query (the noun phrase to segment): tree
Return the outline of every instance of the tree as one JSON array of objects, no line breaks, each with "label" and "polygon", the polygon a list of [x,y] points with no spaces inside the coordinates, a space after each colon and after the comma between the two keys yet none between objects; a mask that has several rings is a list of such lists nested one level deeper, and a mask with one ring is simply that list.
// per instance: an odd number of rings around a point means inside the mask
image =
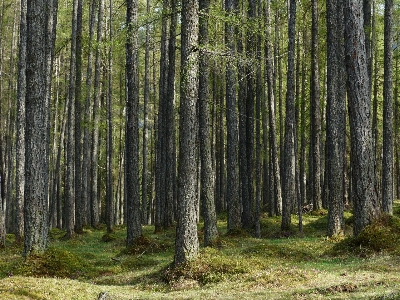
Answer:
[{"label": "tree", "polygon": [[393,73],[392,69],[393,67],[393,52],[392,48],[393,40],[393,0],[385,0],[384,27],[384,87],[383,92],[384,96],[383,127],[383,133],[382,178],[382,207],[384,212],[391,214],[393,213],[393,197],[394,199],[393,190],[393,160],[394,156],[393,151],[393,81],[392,77]]},{"label": "tree", "polygon": [[126,182],[125,187],[126,191],[127,225],[127,246],[132,246],[137,238],[142,234],[140,205],[139,182],[139,145],[138,116],[139,94],[138,61],[138,34],[137,30],[138,12],[138,4],[137,0],[127,0],[127,10],[126,21],[128,28],[126,44],[126,74],[127,88],[126,111],[126,133],[125,137],[126,153],[126,159],[125,170]]},{"label": "tree", "polygon": [[311,194],[313,205],[313,210],[318,210],[322,208],[321,193],[321,183],[320,178],[321,176],[320,159],[321,119],[319,76],[319,64],[318,29],[318,0],[312,0],[312,31],[311,38],[312,36],[311,49],[311,123],[311,140],[310,151],[312,156],[311,161],[312,167],[310,179],[311,183]]},{"label": "tree", "polygon": [[[226,65],[226,106],[227,140],[227,151],[226,155],[227,165],[227,181],[226,192],[228,216],[228,231],[233,231],[241,228],[240,212],[239,187],[238,153],[238,124],[236,102],[236,73],[234,63],[236,53],[235,40],[235,27],[229,19],[225,24],[225,42],[230,56],[228,57]],[[237,3],[233,0],[225,0],[225,8],[226,14],[231,18],[237,9]]]},{"label": "tree", "polygon": [[180,100],[180,124],[179,167],[178,173],[179,183],[179,195],[178,222],[176,232],[175,251],[174,264],[178,265],[187,261],[196,256],[199,250],[199,244],[197,232],[196,196],[196,159],[196,150],[197,122],[196,105],[198,94],[198,36],[199,14],[199,4],[197,0],[182,0],[182,6],[181,57],[181,68],[180,75],[181,79]]},{"label": "tree", "polygon": [[98,11],[98,20],[96,45],[95,64],[94,89],[93,102],[93,125],[92,129],[91,162],[90,164],[91,168],[90,202],[91,212],[91,225],[95,228],[100,224],[99,215],[98,192],[98,174],[99,140],[99,129],[100,113],[101,103],[100,99],[101,95],[101,81],[100,83],[102,59],[101,58],[101,45],[103,38],[103,24],[104,4],[104,0],[100,0]]},{"label": "tree", "polygon": [[296,0],[290,0],[289,7],[289,15],[288,36],[289,40],[288,45],[288,55],[287,78],[286,105],[285,133],[284,150],[284,162],[283,195],[282,217],[281,230],[289,230],[291,221],[291,212],[292,206],[296,199],[295,160],[295,128],[296,124],[295,119],[295,104],[294,93],[295,89],[294,74],[295,41],[296,4]]},{"label": "tree", "polygon": [[275,105],[275,97],[273,77],[273,59],[271,29],[270,2],[266,3],[266,43],[265,47],[266,67],[266,74],[268,93],[267,91],[268,100],[270,143],[271,160],[272,168],[272,172],[274,187],[273,185],[275,201],[270,201],[270,206],[276,206],[276,210],[274,210],[277,215],[282,215],[282,198],[280,170],[279,160],[278,153],[278,146],[276,134],[277,132],[276,126]]},{"label": "tree", "polygon": [[346,118],[346,109],[345,86],[340,78],[343,78],[344,60],[344,46],[342,42],[343,33],[343,5],[342,0],[331,0],[327,2],[327,42],[327,106],[326,117],[327,121],[326,154],[326,172],[328,208],[328,235],[331,236],[343,234],[345,229],[343,210],[344,212],[344,173]]},{"label": "tree", "polygon": [[354,234],[357,235],[379,215],[380,210],[375,183],[373,143],[372,138],[370,114],[370,94],[368,70],[368,64],[365,47],[365,34],[363,25],[362,0],[346,0],[344,8],[345,12],[345,40],[346,66],[348,78],[348,90],[349,112],[350,125],[353,184],[354,222]]},{"label": "tree", "polygon": [[49,104],[46,96],[49,88],[48,82],[47,55],[49,49],[48,40],[43,41],[43,37],[48,36],[50,30],[47,25],[49,18],[53,17],[51,8],[53,4],[51,0],[39,0],[33,2],[28,0],[27,5],[27,45],[26,68],[26,149],[25,176],[25,187],[24,220],[25,224],[24,231],[24,256],[39,252],[43,252],[47,247],[48,227],[48,209],[47,205],[48,197],[48,156],[49,134]]},{"label": "tree", "polygon": [[17,125],[16,138],[16,202],[17,206],[16,227],[16,240],[19,244],[23,241],[24,225],[23,209],[24,203],[24,192],[25,178],[24,174],[25,164],[25,115],[26,113],[25,108],[26,78],[25,74],[26,70],[26,47],[27,27],[26,23],[27,1],[22,0],[20,6],[21,6],[20,25],[19,51],[18,72],[17,103],[16,127]]},{"label": "tree", "polygon": [[209,99],[209,59],[206,47],[208,42],[208,19],[210,0],[199,0],[199,8],[201,15],[199,22],[199,45],[200,49],[199,66],[199,88],[198,97],[199,119],[199,136],[200,148],[201,170],[201,189],[200,198],[203,209],[204,221],[204,245],[207,246],[218,236],[217,222],[214,199],[214,189],[215,187],[213,175],[211,148],[210,122]]}]

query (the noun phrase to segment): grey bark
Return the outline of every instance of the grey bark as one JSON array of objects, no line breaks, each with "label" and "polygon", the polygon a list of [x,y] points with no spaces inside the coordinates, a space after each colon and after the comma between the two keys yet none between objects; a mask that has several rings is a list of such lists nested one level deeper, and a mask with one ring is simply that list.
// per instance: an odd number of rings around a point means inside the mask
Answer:
[{"label": "grey bark", "polygon": [[214,193],[215,186],[214,177],[214,172],[212,164],[211,142],[210,125],[209,92],[209,58],[207,53],[208,39],[208,17],[210,2],[209,0],[199,0],[199,7],[201,15],[199,21],[199,45],[200,49],[199,66],[199,89],[198,96],[199,118],[199,136],[200,148],[201,170],[201,185],[200,198],[203,210],[204,220],[204,246],[209,246],[212,241],[218,237],[216,210],[215,212]]},{"label": "grey bark", "polygon": [[21,243],[23,240],[24,224],[23,210],[24,202],[24,190],[25,178],[24,174],[25,162],[25,107],[26,81],[25,75],[26,69],[26,50],[27,27],[26,23],[27,1],[22,0],[20,4],[21,13],[20,14],[20,27],[19,50],[18,73],[17,100],[16,127],[17,125],[16,138],[16,211],[17,215],[16,220],[16,239],[17,243]]},{"label": "grey bark", "polygon": [[272,172],[273,179],[274,199],[270,199],[270,207],[274,206],[274,211],[276,215],[282,215],[282,204],[281,173],[278,154],[277,131],[276,124],[275,103],[275,99],[273,65],[272,39],[271,26],[270,4],[269,1],[266,5],[266,43],[265,47],[266,67],[266,76],[268,92],[268,98],[269,124],[270,141]]},{"label": "grey bark", "polygon": [[311,142],[310,149],[312,157],[311,161],[312,163],[312,170],[310,178],[311,184],[311,194],[313,206],[313,210],[318,210],[322,208],[321,191],[321,182],[320,177],[321,175],[320,158],[321,121],[320,93],[319,66],[319,49],[318,40],[319,36],[318,31],[319,24],[318,23],[318,0],[312,0],[312,20],[311,63],[311,123],[310,121],[311,128]]},{"label": "grey bark", "polygon": [[288,35],[289,40],[288,45],[288,55],[287,78],[286,105],[285,133],[284,150],[284,163],[283,194],[282,217],[281,230],[289,230],[291,221],[291,208],[296,199],[295,161],[295,125],[296,127],[295,118],[295,103],[294,94],[295,90],[294,73],[295,40],[296,4],[296,0],[290,0],[289,16]]},{"label": "grey bark", "polygon": [[327,106],[326,117],[327,121],[326,154],[326,172],[328,208],[328,236],[343,235],[345,226],[343,213],[344,209],[344,172],[346,121],[346,100],[345,88],[341,79],[343,76],[344,62],[343,27],[343,0],[331,0],[327,2],[327,32],[328,36],[327,55]]},{"label": "grey bark", "polygon": [[[150,96],[150,25],[148,22],[146,25],[145,56],[145,68],[144,89],[143,112],[143,117],[144,121],[143,128],[142,145],[143,149],[142,153],[143,157],[142,178],[141,187],[142,185],[142,223],[147,225],[147,219],[148,191],[147,187],[148,183],[148,151],[148,108]],[[150,15],[150,0],[146,0],[146,13]]]},{"label": "grey bark", "polygon": [[197,232],[196,213],[196,162],[194,158],[196,155],[197,116],[196,111],[196,105],[198,94],[198,55],[199,5],[197,0],[182,0],[181,61],[180,119],[179,170],[178,174],[179,182],[179,198],[178,221],[176,234],[174,264],[178,265],[187,261],[193,258],[198,254],[199,248],[199,244]]},{"label": "grey bark", "polygon": [[393,192],[393,162],[394,155],[393,152],[393,78],[392,80],[393,73],[392,69],[393,65],[393,52],[392,48],[393,42],[393,0],[385,0],[384,25],[384,86],[383,93],[384,97],[383,112],[383,135],[382,186],[382,206],[384,213],[393,214],[393,201],[394,197]]},{"label": "grey bark", "polygon": [[101,45],[103,38],[103,26],[104,0],[100,0],[98,12],[98,22],[96,43],[95,66],[94,86],[93,105],[93,125],[92,134],[91,157],[91,191],[90,195],[91,217],[91,226],[95,228],[99,225],[100,220],[99,219],[98,190],[98,167],[99,145],[99,129],[100,113],[101,103],[100,99],[101,93],[101,84],[100,80],[101,72]]},{"label": "grey bark", "polygon": [[363,26],[362,0],[346,0],[344,8],[345,12],[345,35],[346,63],[348,78],[348,93],[350,124],[352,159],[353,185],[354,221],[354,234],[357,235],[379,215],[380,211],[376,188],[376,180],[374,172],[374,162],[373,147],[370,118],[370,95],[368,69],[368,61],[366,56],[365,43],[365,34]]},{"label": "grey bark", "polygon": [[89,21],[89,35],[88,46],[87,69],[85,86],[86,90],[84,110],[85,110],[84,119],[85,126],[83,132],[83,148],[82,171],[82,202],[84,206],[84,224],[91,224],[90,194],[91,188],[91,178],[90,174],[91,166],[91,149],[92,139],[90,127],[92,123],[93,101],[93,89],[92,85],[93,81],[93,45],[95,25],[96,13],[98,6],[98,0],[93,0],[90,2]]},{"label": "grey bark", "polygon": [[127,218],[127,247],[132,246],[137,238],[142,235],[140,201],[139,186],[140,188],[139,177],[139,139],[138,118],[139,96],[138,42],[138,33],[137,29],[138,15],[138,4],[137,0],[127,0],[127,11],[126,20],[128,27],[128,32],[126,44],[126,71],[127,89],[126,112],[126,126],[125,145],[126,149],[125,160],[125,171],[126,177],[125,181]]},{"label": "grey bark", "polygon": [[27,33],[26,88],[26,136],[25,187],[24,192],[25,196],[24,211],[24,248],[23,255],[26,256],[39,252],[43,252],[47,247],[48,227],[48,209],[47,205],[48,197],[48,174],[49,166],[48,162],[49,144],[49,110],[50,108],[47,96],[48,88],[48,79],[47,60],[48,46],[46,42],[43,42],[43,37],[48,35],[46,28],[50,17],[50,13],[48,7],[52,5],[51,1],[38,0],[33,2],[27,2]]},{"label": "grey bark", "polygon": [[[229,21],[225,23],[225,43],[230,55],[226,64],[226,115],[227,137],[227,147],[226,151],[227,161],[227,181],[226,192],[228,215],[228,231],[233,231],[241,228],[241,221],[240,217],[241,211],[239,195],[239,181],[238,158],[238,126],[236,88],[236,71],[234,59],[236,54],[235,39],[235,27]],[[233,0],[225,0],[225,11],[228,16],[232,16],[237,9],[237,3]]]}]

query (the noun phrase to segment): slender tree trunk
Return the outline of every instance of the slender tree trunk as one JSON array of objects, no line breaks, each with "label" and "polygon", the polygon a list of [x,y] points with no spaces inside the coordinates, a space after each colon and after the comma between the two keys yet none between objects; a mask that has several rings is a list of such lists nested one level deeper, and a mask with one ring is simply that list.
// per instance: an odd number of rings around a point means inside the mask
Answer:
[{"label": "slender tree trunk", "polygon": [[312,154],[312,170],[310,179],[311,181],[311,193],[313,206],[313,210],[318,210],[322,208],[320,175],[321,171],[320,164],[320,157],[321,121],[320,93],[319,66],[318,26],[318,0],[312,0],[312,28],[311,59],[311,133],[311,144],[310,146]]},{"label": "slender tree trunk", "polygon": [[125,137],[126,153],[126,161],[125,166],[126,182],[125,187],[126,193],[127,221],[127,246],[133,246],[136,239],[142,235],[139,186],[139,139],[138,118],[139,96],[138,41],[138,32],[136,28],[138,20],[138,4],[137,0],[127,0],[127,16],[128,32],[126,44],[126,72],[127,88],[126,117],[126,133]]},{"label": "slender tree trunk", "polygon": [[272,37],[271,28],[270,3],[268,2],[266,5],[266,16],[267,26],[265,51],[266,63],[266,73],[268,92],[268,98],[269,124],[271,157],[272,171],[273,181],[274,187],[273,185],[275,200],[270,202],[270,206],[276,208],[276,210],[274,209],[276,215],[282,215],[282,200],[281,177],[280,178],[281,173],[278,154],[278,146],[276,133],[277,133],[276,123],[275,106],[275,95],[273,77]]},{"label": "slender tree trunk", "polygon": [[17,207],[16,209],[17,213],[16,224],[16,239],[17,243],[22,243],[23,239],[24,228],[23,205],[24,207],[24,190],[25,178],[24,174],[25,164],[25,113],[26,77],[25,78],[26,66],[26,51],[27,27],[26,23],[27,1],[21,0],[20,7],[21,11],[20,20],[19,56],[18,65],[18,76],[17,99],[17,115],[16,124],[17,128],[16,135],[16,203]]},{"label": "slender tree trunk", "polygon": [[392,77],[393,73],[392,68],[393,52],[392,48],[393,44],[393,0],[385,0],[384,27],[384,87],[383,92],[384,96],[383,121],[383,138],[382,183],[382,206],[384,213],[393,214],[393,156],[393,82]]},{"label": "slender tree trunk", "polygon": [[[112,110],[112,74],[113,68],[112,61],[112,48],[110,45],[108,56],[108,82],[107,105],[107,140],[106,145],[107,149],[106,160],[107,177],[106,192],[106,216],[107,232],[110,233],[113,231],[114,221],[114,210],[113,187],[113,145],[112,140],[113,133]],[[111,44],[113,39],[112,20],[112,0],[110,0],[109,7],[109,40]]]},{"label": "slender tree trunk", "polygon": [[209,0],[199,0],[199,8],[201,15],[199,22],[199,45],[200,49],[199,66],[199,90],[198,94],[199,122],[199,136],[200,148],[201,170],[201,185],[200,198],[203,210],[204,218],[204,245],[207,246],[218,236],[217,222],[214,199],[214,171],[212,165],[211,141],[210,128],[209,90],[209,59],[207,51],[208,41],[208,17],[210,2]]},{"label": "slender tree trunk", "polygon": [[[143,149],[142,153],[143,157],[142,178],[142,223],[147,225],[147,220],[148,192],[147,188],[148,182],[148,122],[148,108],[150,96],[150,25],[148,22],[146,25],[145,58],[145,68],[144,89],[143,112],[143,120],[144,118],[142,144]],[[147,14],[150,14],[150,0],[146,0],[146,10]]]},{"label": "slender tree trunk", "polygon": [[[237,100],[236,95],[236,74],[235,61],[234,61],[236,53],[235,40],[235,27],[230,23],[226,21],[225,28],[225,42],[229,52],[230,56],[227,61],[226,68],[226,115],[227,137],[227,182],[226,191],[228,214],[228,231],[234,231],[241,228],[241,211],[239,193],[239,180],[238,157],[238,121],[236,104]],[[235,1],[231,0],[225,0],[225,10],[229,18],[234,16],[233,15],[237,9],[237,5]]]},{"label": "slender tree trunk", "polygon": [[365,53],[365,34],[363,26],[362,0],[345,0],[345,29],[346,61],[348,77],[348,94],[350,117],[350,129],[351,135],[352,157],[353,185],[354,221],[354,234],[357,235],[379,215],[380,211],[376,188],[376,180],[374,172],[374,166],[373,145],[370,118],[370,95],[368,69],[368,63]]},{"label": "slender tree trunk", "polygon": [[83,145],[82,174],[82,202],[84,206],[84,224],[91,224],[90,196],[91,186],[91,178],[90,174],[91,166],[91,152],[92,139],[90,127],[92,123],[93,105],[93,90],[92,86],[93,80],[93,47],[96,13],[98,6],[98,0],[90,0],[89,35],[86,80],[85,85],[86,85],[85,108],[84,122],[86,125],[84,126]]},{"label": "slender tree trunk", "polygon": [[288,56],[287,79],[286,106],[285,134],[284,155],[284,163],[283,194],[282,219],[281,230],[290,230],[291,216],[291,208],[296,199],[295,164],[295,125],[296,127],[295,118],[295,104],[294,93],[295,89],[294,74],[295,42],[296,0],[290,0],[289,17],[288,36],[289,40],[288,45]]},{"label": "slender tree trunk", "polygon": [[100,80],[101,72],[101,47],[103,31],[103,26],[104,0],[100,0],[100,3],[98,13],[98,22],[97,33],[96,48],[95,67],[93,105],[93,122],[91,156],[91,191],[90,195],[91,197],[90,201],[91,205],[91,224],[95,229],[99,224],[100,220],[99,216],[98,193],[98,168],[99,146],[99,131],[100,111],[101,103],[100,99],[101,95],[101,84]]},{"label": "slender tree trunk", "polygon": [[76,57],[75,98],[75,138],[75,179],[75,231],[79,234],[83,233],[83,214],[82,189],[82,146],[81,142],[82,130],[81,126],[82,94],[82,0],[78,0],[77,4],[76,35]]}]

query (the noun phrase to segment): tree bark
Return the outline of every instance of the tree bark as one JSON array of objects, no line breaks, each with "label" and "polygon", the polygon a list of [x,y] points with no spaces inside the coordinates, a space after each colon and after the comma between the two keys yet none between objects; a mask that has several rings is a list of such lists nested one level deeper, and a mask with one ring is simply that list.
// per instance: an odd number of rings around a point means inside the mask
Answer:
[{"label": "tree bark", "polygon": [[209,0],[199,0],[199,7],[201,15],[199,21],[199,45],[200,49],[199,66],[199,90],[198,94],[199,120],[199,136],[200,148],[201,170],[201,185],[200,198],[203,210],[204,220],[204,246],[209,246],[212,241],[218,237],[217,222],[214,199],[214,190],[215,186],[214,177],[214,172],[212,164],[211,146],[210,123],[209,94],[209,59],[207,51],[208,41],[208,17],[210,2]]},{"label": "tree bark", "polygon": [[[229,52],[229,56],[226,65],[226,115],[227,137],[227,163],[227,182],[226,191],[228,215],[228,231],[234,231],[241,228],[241,218],[240,220],[241,211],[239,193],[239,181],[238,158],[238,126],[236,88],[236,75],[235,58],[236,54],[235,39],[235,26],[228,20],[225,24],[225,42]],[[232,17],[237,9],[237,3],[233,0],[225,0],[225,10],[228,17]]]},{"label": "tree bark", "polygon": [[139,143],[138,118],[139,96],[139,86],[138,51],[138,31],[136,30],[138,19],[138,4],[137,0],[127,0],[127,14],[126,19],[128,26],[128,32],[126,44],[126,69],[127,91],[126,114],[126,134],[125,138],[126,152],[125,172],[126,180],[125,188],[126,192],[127,224],[127,246],[133,246],[136,239],[142,235],[139,186],[140,188],[139,177]]},{"label": "tree bark", "polygon": [[327,110],[326,165],[326,172],[328,208],[328,236],[343,235],[345,227],[343,214],[344,208],[344,168],[346,128],[346,107],[345,88],[342,83],[344,60],[344,46],[342,42],[343,36],[343,5],[342,0],[329,0],[327,3],[327,26],[328,30],[327,71]]},{"label": "tree bark", "polygon": [[196,105],[198,94],[198,55],[199,5],[198,0],[183,0],[182,3],[181,64],[180,115],[180,127],[179,168],[178,176],[179,178],[179,200],[178,221],[176,233],[174,265],[176,266],[189,260],[195,257],[199,250],[199,244],[197,232],[196,211],[196,160],[192,158],[196,157],[196,140],[197,130]]},{"label": "tree bark", "polygon": [[312,27],[311,58],[311,134],[311,141],[310,150],[312,154],[312,170],[310,178],[311,184],[311,194],[313,206],[313,210],[318,210],[322,208],[321,189],[321,183],[320,179],[321,175],[320,160],[321,153],[320,152],[321,126],[320,96],[319,63],[318,26],[318,0],[312,0]]},{"label": "tree bark", "polygon": [[365,43],[365,34],[363,26],[362,0],[345,0],[345,35],[346,63],[348,78],[348,92],[352,157],[353,185],[354,221],[354,234],[357,235],[379,215],[380,211],[376,187],[376,180],[374,172],[374,164],[373,147],[370,117],[370,95],[368,69],[368,61],[366,56]]},{"label": "tree bark", "polygon": [[294,93],[295,89],[294,74],[295,42],[296,0],[290,0],[289,15],[288,38],[289,38],[288,47],[287,85],[286,100],[285,140],[284,145],[284,163],[283,194],[282,217],[281,229],[284,231],[286,230],[290,230],[291,218],[291,212],[292,206],[296,201],[295,160],[295,128],[296,124],[295,119],[295,104]]},{"label": "tree bark", "polygon": [[384,25],[384,86],[383,93],[384,97],[383,112],[383,138],[382,183],[382,206],[384,213],[393,214],[393,165],[393,84],[392,77],[393,73],[392,69],[393,53],[392,47],[393,43],[393,0],[385,0]]},{"label": "tree bark", "polygon": [[50,107],[48,102],[47,93],[49,88],[48,83],[47,57],[48,47],[47,43],[43,41],[43,37],[47,36],[47,24],[52,12],[48,7],[52,5],[51,1],[40,0],[32,2],[27,1],[27,37],[26,76],[26,139],[25,184],[24,223],[25,221],[24,234],[24,248],[23,255],[26,257],[35,253],[42,252],[46,249],[48,240],[48,209],[47,205],[48,197],[48,180],[49,126]]}]

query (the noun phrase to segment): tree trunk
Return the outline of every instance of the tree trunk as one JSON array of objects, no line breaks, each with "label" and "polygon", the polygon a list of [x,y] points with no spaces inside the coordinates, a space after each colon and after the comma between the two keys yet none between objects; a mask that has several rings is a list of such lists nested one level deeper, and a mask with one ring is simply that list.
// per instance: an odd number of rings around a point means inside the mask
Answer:
[{"label": "tree trunk", "polygon": [[98,6],[98,0],[91,0],[89,16],[89,32],[87,66],[86,81],[85,83],[86,87],[85,106],[84,108],[85,112],[84,119],[85,127],[84,125],[83,144],[82,175],[82,200],[84,213],[84,224],[91,224],[90,194],[91,188],[91,178],[90,174],[91,166],[91,155],[92,139],[90,127],[92,123],[93,105],[92,97],[93,93],[92,83],[93,81],[93,44],[95,25],[96,13]]},{"label": "tree trunk", "polygon": [[[228,231],[234,231],[241,228],[241,210],[239,194],[239,180],[238,157],[238,127],[236,88],[236,76],[235,57],[236,53],[235,42],[235,27],[228,22],[225,25],[225,42],[229,52],[229,55],[226,66],[226,115],[227,137],[227,182],[226,191],[228,214]],[[233,17],[233,15],[237,9],[237,3],[232,0],[225,0],[225,11],[229,17]]]},{"label": "tree trunk", "polygon": [[283,231],[290,230],[291,218],[291,208],[296,199],[295,162],[295,128],[296,124],[295,119],[295,104],[294,93],[295,89],[294,74],[295,42],[296,0],[290,0],[289,17],[288,36],[289,40],[288,45],[288,55],[287,78],[286,107],[285,133],[284,154],[284,168],[282,218],[281,228]]},{"label": "tree trunk", "polygon": [[199,93],[198,97],[199,119],[199,136],[200,148],[201,170],[201,187],[200,198],[203,210],[204,220],[204,246],[209,246],[212,241],[218,237],[217,222],[214,199],[214,171],[212,165],[211,140],[210,129],[209,89],[209,59],[207,51],[208,41],[208,17],[210,2],[209,0],[199,0],[199,8],[201,15],[199,22],[199,45],[200,49],[199,66]]},{"label": "tree trunk", "polygon": [[353,185],[354,221],[354,234],[357,235],[379,215],[380,211],[376,188],[376,180],[374,172],[374,164],[373,147],[370,118],[370,92],[369,87],[368,64],[365,47],[365,34],[363,26],[362,0],[345,0],[345,30],[346,62],[348,78],[348,92],[352,157]]},{"label": "tree trunk", "polygon": [[[328,236],[343,235],[345,228],[343,210],[344,212],[344,172],[346,121],[346,108],[345,87],[341,85],[342,83],[344,60],[344,46],[342,42],[343,36],[343,4],[341,0],[331,0],[327,2],[327,8],[328,48],[327,52],[328,56],[327,69],[327,103],[326,164],[326,173],[328,208]],[[339,92],[344,90],[344,93]]]},{"label": "tree trunk", "polygon": [[42,252],[47,248],[48,234],[48,209],[47,205],[48,197],[48,179],[49,125],[50,106],[48,102],[47,93],[49,88],[48,83],[47,56],[49,45],[43,41],[43,37],[48,36],[47,27],[47,23],[51,15],[52,11],[46,8],[52,7],[52,1],[47,1],[39,0],[34,2],[27,2],[27,35],[26,78],[26,140],[25,183],[24,223],[25,221],[24,234],[24,249],[23,254],[25,257],[38,252]]},{"label": "tree trunk", "polygon": [[393,0],[385,0],[384,27],[384,86],[383,93],[384,97],[383,118],[383,136],[382,185],[382,206],[384,213],[393,214],[393,154],[393,84],[392,77],[393,73],[392,68],[393,52],[392,48],[393,44]]},{"label": "tree trunk", "polygon": [[127,91],[126,114],[126,134],[125,138],[126,152],[125,174],[126,178],[125,191],[126,189],[127,227],[127,246],[133,246],[136,239],[142,235],[139,186],[140,188],[139,177],[139,139],[138,118],[139,96],[139,86],[138,51],[138,33],[136,29],[138,18],[138,4],[137,0],[127,0],[127,15],[126,19],[128,26],[128,31],[126,45],[126,69]]},{"label": "tree trunk", "polygon": [[310,150],[312,154],[312,170],[310,178],[311,182],[311,194],[313,206],[313,210],[318,210],[322,208],[320,175],[321,171],[320,164],[320,157],[321,121],[320,95],[319,68],[318,25],[318,0],[312,0],[312,28],[311,59],[311,137],[311,141]]},{"label": "tree trunk", "polygon": [[27,5],[27,1],[21,0],[20,30],[19,47],[18,74],[17,101],[17,113],[16,124],[17,128],[16,143],[16,201],[17,208],[16,209],[17,213],[16,224],[16,239],[17,243],[22,243],[24,230],[24,218],[23,214],[24,198],[24,190],[25,178],[24,174],[25,164],[25,107],[26,83],[25,73],[26,71],[26,52],[27,26],[26,21]]},{"label": "tree trunk", "polygon": [[100,80],[101,72],[101,45],[103,37],[103,22],[104,4],[104,0],[100,0],[100,3],[98,13],[98,24],[97,31],[96,50],[95,67],[93,105],[93,120],[91,156],[91,191],[90,195],[91,197],[90,201],[91,205],[91,224],[95,229],[99,224],[100,220],[99,216],[98,193],[98,167],[99,145],[99,131],[100,111],[101,103],[100,99],[101,93],[101,84]]},{"label": "tree trunk", "polygon": [[[107,232],[110,233],[113,231],[114,221],[114,210],[113,187],[113,145],[112,140],[113,133],[112,110],[112,73],[113,69],[112,60],[112,48],[110,45],[108,56],[108,81],[107,104],[107,137],[106,148],[107,146],[106,163],[107,180],[106,187],[106,216]],[[110,0],[109,15],[109,40],[111,44],[113,40],[112,19],[112,0]]]},{"label": "tree trunk", "polygon": [[174,264],[176,266],[189,260],[196,256],[199,250],[199,244],[197,232],[196,213],[196,162],[194,158],[196,155],[196,140],[197,130],[196,105],[198,94],[198,37],[199,15],[199,5],[197,0],[182,0],[182,7],[181,58],[180,121],[179,173],[178,171],[179,183],[179,200],[178,221],[176,235]]},{"label": "tree trunk", "polygon": [[266,5],[266,18],[267,26],[265,51],[266,63],[266,73],[268,92],[268,98],[269,124],[270,140],[270,144],[272,171],[273,180],[274,198],[276,199],[270,199],[270,204],[271,208],[274,207],[274,211],[276,215],[282,215],[282,202],[281,175],[278,153],[277,132],[276,124],[275,105],[275,97],[273,71],[272,41],[270,7],[269,1]]},{"label": "tree trunk", "polygon": [[76,60],[75,95],[75,137],[74,135],[75,141],[75,190],[75,229],[76,233],[83,233],[83,217],[82,186],[82,146],[81,142],[82,130],[81,126],[82,94],[82,0],[78,0],[77,4],[76,35]]}]

